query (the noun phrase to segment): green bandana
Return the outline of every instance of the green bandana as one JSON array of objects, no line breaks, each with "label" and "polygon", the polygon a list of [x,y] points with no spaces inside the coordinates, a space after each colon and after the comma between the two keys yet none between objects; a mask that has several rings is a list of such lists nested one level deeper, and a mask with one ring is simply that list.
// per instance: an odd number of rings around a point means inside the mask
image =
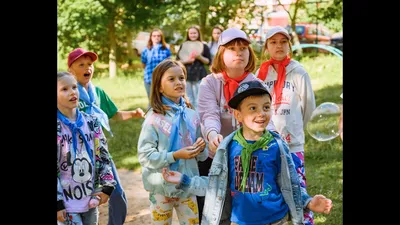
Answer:
[{"label": "green bandana", "polygon": [[245,190],[247,180],[249,171],[249,167],[250,159],[252,152],[261,148],[267,146],[268,143],[273,140],[273,136],[267,131],[264,132],[263,136],[260,137],[255,143],[251,144],[248,143],[245,139],[242,134],[242,126],[235,134],[232,140],[236,140],[243,148],[241,152],[241,159],[243,171],[243,176],[240,187],[241,191],[244,192]]}]

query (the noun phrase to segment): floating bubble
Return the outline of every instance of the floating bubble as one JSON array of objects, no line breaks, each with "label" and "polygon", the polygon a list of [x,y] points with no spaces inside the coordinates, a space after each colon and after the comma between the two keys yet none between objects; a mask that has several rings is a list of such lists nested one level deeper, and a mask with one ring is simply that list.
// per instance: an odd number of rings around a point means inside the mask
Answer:
[{"label": "floating bubble", "polygon": [[319,141],[328,141],[333,139],[339,136],[339,128],[340,114],[341,112],[339,107],[337,104],[330,102],[326,102],[321,104],[314,110],[308,123],[307,124],[307,130],[310,135],[314,138]]}]

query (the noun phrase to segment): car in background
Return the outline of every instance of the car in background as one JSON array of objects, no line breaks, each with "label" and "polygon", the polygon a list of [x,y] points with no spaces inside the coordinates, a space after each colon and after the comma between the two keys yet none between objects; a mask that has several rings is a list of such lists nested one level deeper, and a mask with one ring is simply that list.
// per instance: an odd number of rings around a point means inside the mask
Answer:
[{"label": "car in background", "polygon": [[338,32],[331,35],[331,46],[332,46],[342,51],[343,51],[343,32]]},{"label": "car in background", "polygon": [[[316,25],[318,24],[304,23],[297,23],[296,26],[296,33],[299,39],[299,43],[316,44],[331,45],[331,31],[323,25],[321,24]],[[289,32],[290,35],[292,31],[292,30],[291,26],[287,26],[286,28]]]},{"label": "car in background", "polygon": [[[139,32],[135,39],[132,42],[132,47],[134,51],[135,54],[140,57],[143,51],[147,46],[150,36],[150,32],[146,32],[142,31],[140,32]],[[170,49],[172,54],[176,54],[176,47],[180,47],[171,43],[167,43],[166,46]]]},{"label": "car in background", "polygon": [[138,56],[140,56],[143,51],[146,47],[150,37],[150,33],[148,32],[139,32],[135,39],[132,42],[132,47],[134,51],[134,53]]}]

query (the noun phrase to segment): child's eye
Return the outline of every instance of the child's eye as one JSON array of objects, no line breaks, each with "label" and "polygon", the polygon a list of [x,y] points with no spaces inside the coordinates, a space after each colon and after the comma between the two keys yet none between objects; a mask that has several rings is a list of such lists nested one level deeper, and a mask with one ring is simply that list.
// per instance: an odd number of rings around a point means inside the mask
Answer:
[{"label": "child's eye", "polygon": [[264,110],[267,111],[271,110],[270,109],[270,106],[264,106]]},{"label": "child's eye", "polygon": [[248,109],[252,111],[253,111],[257,108],[253,106]]},{"label": "child's eye", "polygon": [[186,77],[182,76],[181,75],[180,80],[185,80],[185,78]]},{"label": "child's eye", "polygon": [[243,51],[247,49],[247,47],[242,47],[239,49]]}]

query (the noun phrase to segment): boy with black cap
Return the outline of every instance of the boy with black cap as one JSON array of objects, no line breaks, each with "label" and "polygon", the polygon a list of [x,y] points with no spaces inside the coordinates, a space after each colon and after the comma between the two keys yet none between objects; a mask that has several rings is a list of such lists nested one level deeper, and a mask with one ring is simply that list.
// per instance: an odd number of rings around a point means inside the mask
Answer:
[{"label": "boy with black cap", "polygon": [[290,154],[287,144],[275,133],[265,129],[271,117],[271,96],[265,87],[258,81],[242,82],[228,103],[230,107],[234,109],[234,116],[243,126],[223,139],[216,152],[208,177],[190,177],[175,171],[168,171],[164,168],[163,175],[167,182],[176,183],[177,187],[197,195],[205,195],[205,203],[203,211],[202,224],[263,224],[286,225],[290,219],[294,225],[304,224],[303,211],[311,210],[315,212],[328,214],[332,206],[331,200],[322,195],[309,196],[300,186],[294,162],[296,155]]}]

